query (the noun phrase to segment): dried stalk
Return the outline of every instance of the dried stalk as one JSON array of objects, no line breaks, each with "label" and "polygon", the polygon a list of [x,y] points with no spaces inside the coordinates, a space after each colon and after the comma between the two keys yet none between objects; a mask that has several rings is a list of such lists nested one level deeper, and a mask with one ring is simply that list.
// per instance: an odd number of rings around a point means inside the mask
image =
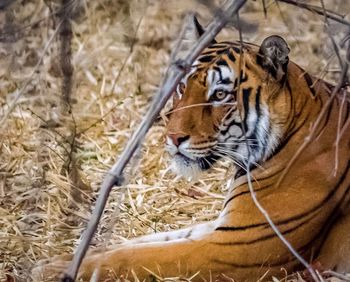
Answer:
[{"label": "dried stalk", "polygon": [[96,202],[96,205],[81,242],[77,249],[72,262],[61,281],[67,282],[74,281],[81,263],[87,251],[90,242],[95,232],[101,216],[105,207],[110,191],[114,185],[119,186],[123,183],[123,171],[126,166],[135,152],[141,144],[146,134],[161,110],[168,100],[178,84],[189,68],[200,54],[211,42],[224,26],[237,14],[241,7],[245,4],[246,0],[237,0],[235,1],[229,1],[222,7],[222,13],[214,18],[207,28],[206,32],[201,36],[196,45],[192,47],[185,59],[177,62],[172,62],[166,74],[165,78],[146,115],[138,128],[133,135],[119,159],[113,166],[107,174],[101,186],[101,191]]}]

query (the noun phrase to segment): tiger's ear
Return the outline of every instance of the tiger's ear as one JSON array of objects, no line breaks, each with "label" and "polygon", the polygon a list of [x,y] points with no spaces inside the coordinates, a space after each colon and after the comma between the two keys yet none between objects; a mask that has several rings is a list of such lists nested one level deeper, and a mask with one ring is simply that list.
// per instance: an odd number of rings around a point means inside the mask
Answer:
[{"label": "tiger's ear", "polygon": [[266,38],[262,43],[260,47],[258,56],[257,57],[257,63],[269,72],[275,79],[279,81],[284,78],[286,73],[289,60],[288,55],[290,50],[285,40],[281,37],[277,35],[273,35]]},{"label": "tiger's ear", "polygon": [[[184,28],[182,31],[182,36],[180,39],[180,43],[178,47],[178,49],[174,50],[173,51],[175,55],[175,60],[180,60],[186,58],[186,57],[191,49],[205,31],[205,30],[199,22],[195,14],[196,13],[191,13],[186,17],[185,22]],[[216,43],[215,39],[214,41],[213,39],[212,43]]]},{"label": "tiger's ear", "polygon": [[[187,27],[188,27],[185,32],[184,37],[185,40],[194,41],[196,42],[205,31],[205,30],[198,20],[195,13],[193,13],[189,15]],[[213,39],[212,43],[216,43],[215,39]]]}]

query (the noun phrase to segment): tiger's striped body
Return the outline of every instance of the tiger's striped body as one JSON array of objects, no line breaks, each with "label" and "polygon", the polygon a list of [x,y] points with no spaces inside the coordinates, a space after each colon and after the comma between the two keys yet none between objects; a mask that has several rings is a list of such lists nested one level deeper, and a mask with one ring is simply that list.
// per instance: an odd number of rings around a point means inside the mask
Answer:
[{"label": "tiger's striped body", "polygon": [[[330,104],[316,130],[314,139],[284,173],[291,160],[310,133],[310,129],[331,97],[333,88],[324,81],[312,78],[298,66],[288,60],[285,42],[276,36],[266,39],[261,48],[248,44],[230,43],[214,43],[206,49],[180,84],[177,92],[174,96],[174,109],[168,122],[167,147],[173,158],[174,171],[188,176],[210,167],[221,157],[229,157],[238,166],[234,183],[226,198],[223,209],[217,220],[181,230],[145,236],[115,247],[109,251],[88,256],[83,264],[80,275],[88,278],[95,268],[99,268],[101,277],[106,277],[112,268],[114,275],[132,278],[132,270],[140,280],[150,277],[150,271],[163,277],[195,276],[194,280],[224,279],[232,278],[236,281],[255,281],[263,276],[267,279],[273,275],[280,276],[300,268],[300,264],[275,234],[253,202],[249,191],[247,175],[244,170],[249,160],[253,186],[258,199],[280,231],[296,250],[308,261],[315,259],[321,262],[323,267],[343,271],[350,271],[350,239],[346,235],[350,227],[349,209],[350,205],[350,102],[346,92],[339,92]],[[56,263],[44,267],[45,274],[60,263]]]}]

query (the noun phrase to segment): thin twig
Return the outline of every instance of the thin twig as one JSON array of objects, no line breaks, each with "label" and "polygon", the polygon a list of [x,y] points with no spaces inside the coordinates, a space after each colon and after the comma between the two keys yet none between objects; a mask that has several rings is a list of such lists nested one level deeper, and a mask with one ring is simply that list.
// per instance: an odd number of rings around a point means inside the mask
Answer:
[{"label": "thin twig", "polygon": [[[0,31],[0,38],[3,37],[5,37],[11,35],[11,36],[24,33],[25,30],[30,30],[34,29],[41,23],[47,20],[47,19],[51,19],[52,17],[57,15],[60,11],[60,9],[59,9],[56,11],[52,11],[49,6],[49,13],[45,16],[32,22],[17,28],[12,29],[9,31]],[[72,0],[68,5],[71,5],[76,0]],[[0,11],[1,9],[1,4],[2,4],[0,0]],[[47,5],[46,1],[44,0],[44,3]],[[66,6],[61,7],[64,8],[66,8]]]},{"label": "thin twig", "polygon": [[115,78],[112,83],[112,86],[110,91],[110,95],[113,94],[115,87],[120,78],[123,71],[128,61],[132,55],[133,53],[134,47],[137,41],[137,34],[139,30],[141,24],[144,17],[144,16],[145,15],[141,16],[137,24],[129,49],[128,55],[125,58]]},{"label": "thin twig", "polygon": [[345,20],[343,16],[338,14],[333,11],[328,10],[324,11],[322,8],[322,7],[317,6],[308,4],[304,2],[302,2],[295,0],[277,0],[278,2],[282,2],[288,4],[302,8],[326,17],[333,20],[346,25],[350,26],[350,22],[346,20]]},{"label": "thin twig", "polygon": [[[308,271],[316,282],[322,281],[318,277],[315,271],[309,263],[299,254],[285,237],[274,223],[270,217],[269,214],[260,203],[256,196],[252,183],[251,175],[250,171],[251,163],[251,156],[252,156],[247,136],[245,126],[242,127],[245,139],[248,155],[246,163],[246,167],[247,179],[249,190],[253,201],[256,207],[257,207],[268,223],[273,231],[279,238],[282,242],[299,262],[304,265],[304,266]],[[242,37],[242,31],[239,27],[239,37],[241,45],[241,54],[240,58],[242,57],[243,44]],[[239,68],[241,73],[242,59],[240,59],[240,66]],[[238,90],[240,87],[240,80],[238,83]],[[237,13],[237,20],[239,23],[239,17]],[[242,121],[244,119],[241,117]]]},{"label": "thin twig", "polygon": [[333,102],[338,93],[344,86],[344,84],[347,78],[347,74],[349,66],[350,52],[350,41],[348,44],[346,57],[347,59],[342,70],[341,76],[339,82],[334,88],[330,97],[327,102],[322,109],[317,119],[311,128],[310,133],[305,139],[304,143],[299,147],[297,151],[293,156],[284,170],[279,179],[276,185],[279,186],[294,163],[298,159],[300,155],[304,150],[314,139],[316,135],[317,129],[322,121]]},{"label": "thin twig", "polygon": [[350,281],[350,277],[347,275],[342,274],[334,271],[328,270],[329,271],[324,271],[323,274],[330,275],[340,279],[343,281]]},{"label": "thin twig", "polygon": [[[110,91],[110,95],[112,95],[114,91],[116,85],[119,80],[124,69],[128,61],[132,55],[133,53],[135,43],[136,45],[137,39],[137,35],[142,22],[144,16],[141,16],[137,24],[133,38],[129,47],[129,51],[127,56],[125,57],[121,67],[120,68],[117,74],[112,83],[112,86]],[[101,122],[105,120],[103,119],[108,116],[111,113],[118,109],[117,107],[114,107],[109,110],[100,118],[85,128],[81,130],[77,133],[78,136],[84,133]]]},{"label": "thin twig", "polygon": [[342,115],[344,107],[346,100],[347,95],[344,92],[343,97],[343,99],[342,99],[339,112],[337,128],[337,135],[335,143],[335,162],[333,172],[334,178],[337,174],[339,162],[339,144],[341,135],[341,127]]},{"label": "thin twig", "polygon": [[[44,123],[47,124],[47,121],[28,107],[25,109],[28,110],[32,115],[36,117]],[[52,130],[47,132],[52,132],[62,138],[62,140],[64,140],[64,142],[69,143],[68,139],[58,131],[54,129],[50,129]],[[63,141],[62,144],[57,140],[55,136],[51,136],[49,137],[53,137],[58,145],[60,145],[67,155],[68,153],[69,155],[68,149],[63,145]],[[63,157],[59,157],[62,159],[63,159]]]},{"label": "thin twig", "polygon": [[199,39],[196,45],[192,47],[184,61],[181,61],[181,68],[172,61],[161,87],[158,92],[153,101],[148,112],[138,128],[133,135],[119,159],[112,167],[106,176],[101,186],[100,193],[96,202],[96,205],[86,230],[83,235],[82,240],[78,247],[71,263],[62,280],[65,282],[74,281],[81,263],[86,253],[105,207],[110,191],[114,185],[120,186],[123,181],[123,171],[126,166],[135,152],[139,147],[149,129],[172,94],[175,90],[177,85],[186,73],[186,72],[200,54],[212,41],[219,32],[240,9],[245,4],[246,0],[238,0],[234,1],[228,1],[223,8],[223,13],[215,17],[208,27],[204,34]]},{"label": "thin twig", "polygon": [[32,81],[32,79],[42,62],[46,52],[50,46],[53,40],[56,36],[57,35],[59,30],[62,23],[63,22],[60,22],[52,35],[49,39],[45,46],[41,56],[27,79],[22,87],[17,93],[12,103],[9,107],[7,111],[2,118],[0,122],[0,128],[2,128],[5,124],[8,117],[14,109],[16,106],[18,101],[23,94],[26,89],[26,88]]},{"label": "thin twig", "polygon": [[[309,263],[299,254],[285,237],[274,223],[270,217],[268,213],[260,203],[257,198],[252,183],[250,171],[250,161],[249,157],[248,157],[247,168],[247,178],[249,190],[254,203],[259,210],[265,218],[274,232],[293,255],[293,256],[297,258],[300,263],[304,265],[315,281],[320,281],[315,271]],[[251,155],[248,151],[248,155],[249,156]],[[247,148],[250,148],[248,146],[247,144]],[[249,149],[247,150],[250,151]]]},{"label": "thin twig", "polygon": [[341,57],[339,53],[339,48],[334,39],[329,28],[330,26],[328,19],[326,15],[326,10],[325,5],[323,0],[320,0],[323,12],[324,12],[324,20],[325,28],[327,33],[330,38],[332,44],[335,52],[338,59],[339,64],[341,69],[343,69],[343,63]]},{"label": "thin twig", "polygon": [[289,25],[289,21],[286,17],[284,12],[282,10],[279,4],[278,0],[275,0],[275,3],[279,11],[281,18],[282,21],[284,25],[288,31],[289,34],[295,42],[297,47],[301,50],[303,50],[301,46],[300,40],[295,36]]}]

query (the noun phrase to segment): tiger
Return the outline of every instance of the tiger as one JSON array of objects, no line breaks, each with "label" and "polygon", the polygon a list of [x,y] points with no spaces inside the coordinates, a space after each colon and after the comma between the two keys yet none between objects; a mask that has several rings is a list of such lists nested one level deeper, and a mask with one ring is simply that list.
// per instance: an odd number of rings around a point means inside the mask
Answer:
[{"label": "tiger", "polygon": [[[231,42],[213,42],[199,55],[173,93],[173,105],[166,128],[166,147],[172,159],[171,166],[175,172],[186,177],[197,175],[213,166],[222,158],[228,158],[236,168],[233,183],[225,198],[222,210],[217,219],[178,230],[142,236],[102,251],[97,250],[86,257],[81,266],[78,277],[86,281],[97,271],[99,281],[105,281],[110,277],[142,281],[158,277],[189,277],[193,281],[248,281],[267,280],[300,270],[304,267],[279,238],[253,200],[250,185],[261,205],[266,211],[277,229],[306,262],[317,264],[323,269],[344,272],[350,272],[350,129],[350,99],[345,89],[338,90],[326,81],[313,77],[296,64],[289,60],[290,49],[286,41],[278,35],[271,35],[263,40],[260,46],[239,41]],[[66,269],[69,259],[60,257],[48,264],[37,267],[34,272],[42,278]],[[205,30],[194,16],[192,23],[192,31],[185,34],[186,41],[196,43]],[[314,137],[298,155],[298,150],[308,139],[311,132],[314,127]]]}]

